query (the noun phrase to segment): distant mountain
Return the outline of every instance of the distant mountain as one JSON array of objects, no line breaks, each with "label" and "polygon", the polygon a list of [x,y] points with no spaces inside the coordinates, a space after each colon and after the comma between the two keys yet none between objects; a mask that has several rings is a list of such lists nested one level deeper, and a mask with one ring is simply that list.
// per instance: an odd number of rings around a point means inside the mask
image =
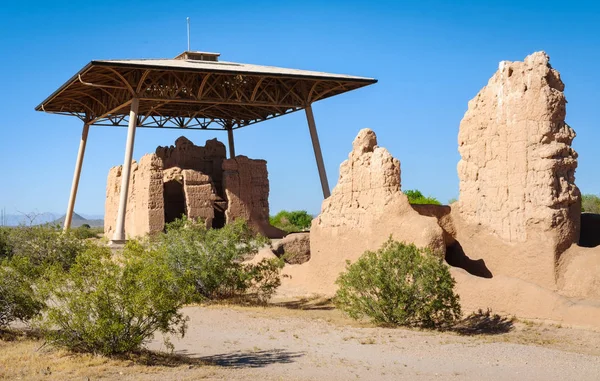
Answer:
[{"label": "distant mountain", "polygon": [[37,225],[42,224],[49,223],[53,221],[57,218],[57,214],[49,213],[43,213],[34,212],[30,213],[10,214],[2,215],[3,219],[0,221],[0,225],[14,226],[23,225]]},{"label": "distant mountain", "polygon": [[[64,225],[65,216],[57,218],[58,214],[46,212],[42,213],[36,212],[31,213],[7,214],[1,216],[0,225],[12,226],[25,225],[27,226],[32,225],[57,224]],[[86,224],[90,225],[92,227],[100,227],[104,226],[103,215],[85,215],[86,217],[74,212],[72,220],[72,227],[77,227]]]},{"label": "distant mountain", "polygon": [[[87,219],[76,213],[73,213],[71,223],[71,227],[75,228],[83,225],[87,224],[91,227],[104,227],[104,219]],[[51,222],[52,224],[56,224],[63,225],[66,217],[66,215],[62,216],[62,217]]]},{"label": "distant mountain", "polygon": [[86,214],[80,213],[82,214],[78,214],[88,220],[103,220],[104,216],[103,214]]}]

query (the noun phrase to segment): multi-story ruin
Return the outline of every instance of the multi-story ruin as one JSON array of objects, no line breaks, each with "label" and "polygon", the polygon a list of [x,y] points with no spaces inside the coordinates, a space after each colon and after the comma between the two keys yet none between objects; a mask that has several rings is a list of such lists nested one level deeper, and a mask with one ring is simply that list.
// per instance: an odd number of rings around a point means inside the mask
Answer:
[{"label": "multi-story ruin", "polygon": [[[207,141],[205,146],[197,146],[183,136],[176,140],[174,146],[157,148],[155,153],[143,156],[138,163],[133,162],[129,186],[125,230],[127,237],[135,237],[162,231],[166,224],[184,215],[192,219],[205,221],[207,227],[219,228],[238,218],[243,218],[258,232],[272,238],[282,237],[284,233],[269,224],[269,206],[268,201],[269,185],[266,161],[250,159],[244,156],[237,156],[231,159],[226,159],[226,150],[224,144],[215,139]],[[119,201],[122,170],[122,165],[110,169],[108,177],[105,210],[105,235],[110,236],[114,232]]]}]

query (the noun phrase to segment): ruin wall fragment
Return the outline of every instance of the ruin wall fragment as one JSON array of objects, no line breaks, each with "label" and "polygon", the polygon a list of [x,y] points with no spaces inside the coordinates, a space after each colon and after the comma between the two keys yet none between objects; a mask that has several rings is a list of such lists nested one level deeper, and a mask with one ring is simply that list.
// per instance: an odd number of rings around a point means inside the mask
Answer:
[{"label": "ruin wall fragment", "polygon": [[469,103],[468,109],[461,122],[458,139],[461,159],[458,165],[460,184],[460,194],[457,207],[460,215],[467,223],[480,225],[506,242],[513,243],[529,241],[551,241],[556,258],[573,243],[577,242],[579,234],[580,193],[575,184],[575,170],[577,166],[577,154],[571,146],[576,132],[565,122],[566,100],[563,92],[564,86],[559,73],[550,66],[548,56],[543,52],[537,52],[525,58],[524,62],[501,62],[497,71],[482,90]]}]

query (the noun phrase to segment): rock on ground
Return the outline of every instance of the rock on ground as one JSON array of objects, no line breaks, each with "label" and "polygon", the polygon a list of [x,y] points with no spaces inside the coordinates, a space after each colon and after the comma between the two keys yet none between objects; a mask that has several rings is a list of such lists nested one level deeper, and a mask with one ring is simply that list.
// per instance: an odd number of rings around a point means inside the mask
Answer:
[{"label": "rock on ground", "polygon": [[307,262],[310,258],[310,233],[293,233],[288,235],[279,241],[275,246],[273,250],[278,257],[283,257],[284,261],[289,264],[301,264]]}]

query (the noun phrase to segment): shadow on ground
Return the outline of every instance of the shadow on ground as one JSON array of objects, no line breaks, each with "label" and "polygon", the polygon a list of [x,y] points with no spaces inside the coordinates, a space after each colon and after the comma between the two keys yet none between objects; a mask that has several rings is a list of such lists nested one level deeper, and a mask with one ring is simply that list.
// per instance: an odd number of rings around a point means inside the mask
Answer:
[{"label": "shadow on ground", "polygon": [[325,299],[321,298],[312,298],[314,299],[307,298],[303,298],[303,299],[285,302],[272,303],[271,306],[280,307],[291,309],[300,310],[331,310],[335,309],[332,303],[332,298]]},{"label": "shadow on ground", "polygon": [[205,364],[209,364],[231,368],[261,368],[273,364],[284,364],[293,363],[295,359],[304,356],[304,353],[300,352],[291,352],[280,349],[274,349],[270,350],[248,351],[244,352],[240,351],[230,353],[220,354],[209,356],[197,357],[195,359]]},{"label": "shadow on ground", "polygon": [[451,330],[463,335],[490,335],[507,333],[514,329],[514,318],[503,317],[497,314],[492,314],[491,310],[484,311],[480,309],[480,310],[471,314],[454,326]]}]

